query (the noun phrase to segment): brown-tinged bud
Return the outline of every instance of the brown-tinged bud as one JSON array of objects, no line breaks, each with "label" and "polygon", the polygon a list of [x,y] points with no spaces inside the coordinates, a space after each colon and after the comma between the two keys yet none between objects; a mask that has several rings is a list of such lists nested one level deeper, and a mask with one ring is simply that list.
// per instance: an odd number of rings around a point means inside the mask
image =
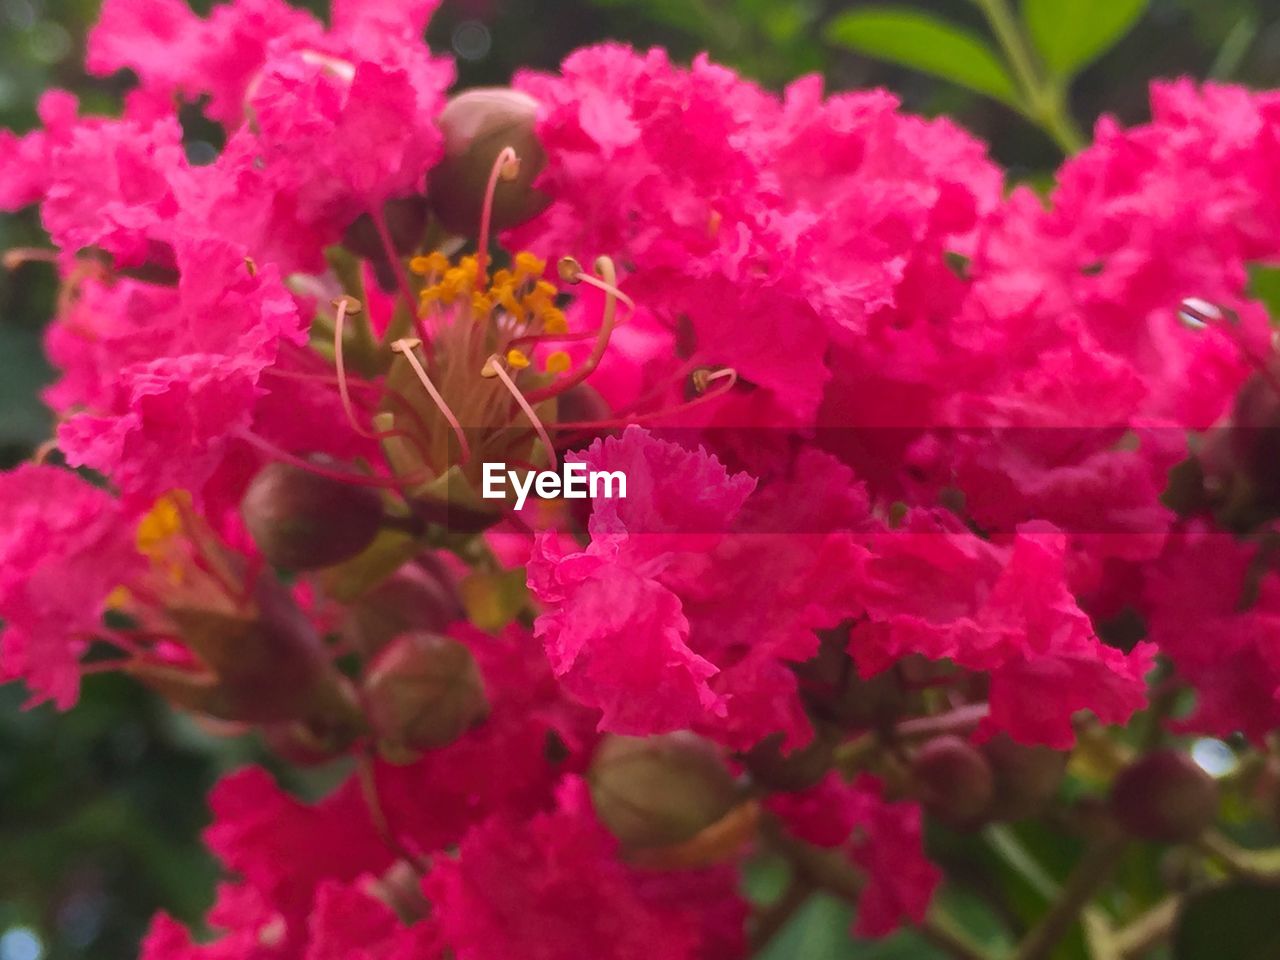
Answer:
[{"label": "brown-tinged bud", "polygon": [[430,561],[409,564],[360,599],[349,611],[343,627],[343,635],[363,656],[372,657],[399,635],[413,631],[442,632],[450,624],[465,617],[455,582],[442,565]]},{"label": "brown-tinged bud", "polygon": [[1261,373],[1256,373],[1245,382],[1237,395],[1231,419],[1230,448],[1234,462],[1246,473],[1259,493],[1270,503],[1280,502],[1280,398],[1270,380]]},{"label": "brown-tinged bud", "polygon": [[1056,793],[1064,777],[1069,757],[1068,753],[1041,746],[1028,746],[1015,741],[1002,732],[980,746],[994,776],[994,798],[987,817],[996,820],[1020,820],[1034,815],[1044,808]]},{"label": "brown-tinged bud", "polygon": [[320,765],[344,755],[354,739],[348,735],[338,735],[333,732],[320,730],[305,722],[292,722],[266,725],[261,730],[262,740],[271,752],[292,764],[303,767]]},{"label": "brown-tinged bud", "polygon": [[966,740],[954,735],[943,735],[925,743],[912,758],[911,775],[919,798],[930,814],[940,821],[956,828],[968,828],[978,826],[991,804],[994,793],[994,780],[991,768],[983,754]]},{"label": "brown-tinged bud", "polygon": [[456,640],[423,631],[400,635],[377,656],[367,672],[362,687],[367,716],[385,759],[409,761],[420,751],[442,747],[454,742],[488,714],[488,705],[480,672],[469,648]]},{"label": "brown-tinged bud", "polygon": [[1213,779],[1188,756],[1175,750],[1161,749],[1142,756],[1120,773],[1113,784],[1110,796],[1110,808],[1117,821],[1132,835],[1149,840],[1169,842],[1188,842],[1199,836],[1215,819],[1219,802],[1218,788]]},{"label": "brown-tinged bud", "polygon": [[546,164],[546,155],[535,133],[538,105],[533,98],[509,88],[476,88],[452,97],[438,119],[445,141],[445,156],[428,174],[428,200],[441,223],[452,232],[472,236],[478,234],[485,194],[494,165],[505,148],[513,148],[519,162],[512,179],[500,178],[495,191],[491,225],[495,230],[511,227],[530,219],[546,207],[549,199],[531,185]]},{"label": "brown-tinged bud", "polygon": [[331,566],[357,555],[373,542],[384,518],[381,498],[374,489],[350,484],[289,464],[276,462],[266,465],[252,481],[241,502],[241,512],[249,532],[269,563],[284,569],[306,571]]},{"label": "brown-tinged bud", "polygon": [[728,814],[738,800],[735,782],[718,747],[692,733],[679,732],[646,738],[612,735],[603,739],[596,752],[588,776],[594,807],[601,820],[627,849],[642,850],[684,843]]},{"label": "brown-tinged bud", "polygon": [[[383,206],[383,216],[394,252],[401,256],[408,256],[420,248],[425,234],[430,212],[425,198],[416,196],[390,200]],[[350,224],[343,236],[342,244],[346,249],[369,261],[373,266],[380,286],[385,290],[395,289],[396,277],[379,232],[371,216],[365,212]]]},{"label": "brown-tinged bud", "polygon": [[127,671],[181,707],[216,718],[236,722],[269,724],[305,720],[317,724],[316,728],[353,735],[360,725],[358,707],[348,682],[333,667],[323,643],[287,591],[271,575],[264,575],[257,580],[252,607],[240,612],[174,607],[167,611],[180,636],[198,661],[190,666],[140,662],[127,666]]},{"label": "brown-tinged bud", "polygon": [[783,752],[783,734],[770,735],[749,751],[742,759],[754,782],[774,790],[793,791],[808,789],[822,780],[831,769],[836,739],[823,731],[818,731],[809,743],[790,752]]}]

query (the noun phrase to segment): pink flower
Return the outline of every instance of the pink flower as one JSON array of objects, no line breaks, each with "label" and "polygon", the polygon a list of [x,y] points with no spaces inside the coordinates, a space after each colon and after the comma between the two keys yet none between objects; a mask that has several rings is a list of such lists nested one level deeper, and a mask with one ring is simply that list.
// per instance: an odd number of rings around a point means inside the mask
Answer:
[{"label": "pink flower", "polygon": [[853,626],[849,649],[864,677],[876,674],[904,655],[913,653],[990,674],[990,730],[1003,730],[1019,741],[1065,748],[1075,742],[1071,719],[1078,710],[1090,709],[1105,723],[1122,723],[1145,704],[1144,676],[1153,663],[1154,645],[1140,644],[1127,654],[1105,645],[1067,587],[1064,562],[1066,538],[1049,527],[1025,527],[1007,546],[982,540],[943,517],[913,514],[901,530],[875,537],[863,590],[868,619]]},{"label": "pink flower", "polygon": [[[899,116],[887,96],[835,97],[824,103],[816,80],[799,81],[784,102],[700,57],[687,71],[672,66],[664,53],[606,45],[579,51],[564,62],[560,77],[523,73],[515,83],[542,103],[539,131],[551,159],[541,185],[556,201],[544,215],[514,234],[515,242],[550,256],[607,254],[632,266],[627,288],[669,327],[680,327],[680,350],[697,363],[728,366],[766,393],[768,417],[791,425],[812,419],[832,372],[828,357],[832,344],[864,332],[872,315],[885,327],[903,327],[910,316],[928,322],[956,299],[957,280],[942,257],[948,243],[963,244],[982,213],[998,204],[1001,177],[975,142],[947,124],[928,125]],[[831,159],[814,168],[817,154]]]},{"label": "pink flower", "polygon": [[1280,626],[1280,575],[1257,566],[1261,547],[1237,541],[1233,535],[1197,524],[1169,539],[1164,555],[1146,569],[1142,605],[1148,619],[1150,637],[1173,662],[1179,673],[1195,685],[1197,696],[1195,713],[1178,724],[1180,728],[1224,737],[1241,731],[1258,743],[1280,722],[1280,660],[1276,640]]},{"label": "pink flower", "polygon": [[864,775],[850,784],[834,772],[816,786],[800,793],[775,795],[767,803],[797,837],[816,845],[840,851],[865,874],[866,884],[859,897],[854,933],[868,937],[885,937],[905,924],[922,922],[941,879],[941,871],[924,857],[921,807],[913,803],[890,803],[883,800],[881,784],[873,777]]},{"label": "pink flower", "polygon": [[[517,955],[535,960],[569,960],[588,956],[608,960],[636,960],[656,956],[669,960],[696,957],[697,932],[689,918],[656,909],[643,900],[628,870],[616,858],[616,844],[580,798],[553,812],[538,814],[525,823],[498,816],[474,828],[459,845],[457,857],[440,859],[425,884],[426,895],[436,906],[445,936],[459,960],[501,960]],[[579,781],[565,786],[568,794],[586,790]]]},{"label": "pink flower", "polygon": [[305,332],[294,300],[270,266],[253,273],[245,263],[243,248],[217,239],[184,238],[176,245],[181,279],[176,290],[124,286],[117,296],[94,290],[107,302],[147,311],[121,326],[118,316],[88,317],[88,322],[107,324],[109,340],[65,323],[52,334],[57,350],[74,352],[73,341],[83,338],[96,358],[78,384],[62,383],[52,395],[68,405],[93,404],[65,421],[59,431],[60,444],[73,464],[91,466],[114,480],[126,495],[149,500],[175,487],[200,492],[234,442],[234,433],[253,423],[254,408],[265,387],[259,379],[285,345],[305,343]]},{"label": "pink flower", "polygon": [[101,623],[108,594],[127,579],[139,560],[134,552],[130,527],[125,523],[119,504],[105,491],[95,487],[72,472],[51,467],[27,465],[0,475],[0,627],[0,680],[23,679],[33,692],[33,702],[51,698],[63,710],[77,701],[80,676],[78,662]]},{"label": "pink flower", "polygon": [[692,452],[631,426],[620,438],[598,441],[582,457],[594,471],[622,469],[629,479],[627,500],[596,500],[590,522],[591,541],[583,551],[571,551],[555,533],[540,535],[530,565],[530,587],[546,609],[535,626],[558,677],[572,695],[603,710],[601,729],[638,734],[693,728],[744,749],[777,729],[798,744],[810,734],[788,663],[805,661],[818,651],[816,630],[835,626],[856,610],[848,588],[858,572],[862,551],[849,529],[866,522],[867,504],[851,474],[820,454],[803,454],[793,466],[794,476],[749,497],[754,482],[744,474],[731,475],[704,451]]}]

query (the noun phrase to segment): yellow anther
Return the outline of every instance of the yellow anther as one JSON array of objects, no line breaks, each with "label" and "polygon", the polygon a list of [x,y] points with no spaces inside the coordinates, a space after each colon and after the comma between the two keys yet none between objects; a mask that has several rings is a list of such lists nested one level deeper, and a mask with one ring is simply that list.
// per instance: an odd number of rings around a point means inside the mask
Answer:
[{"label": "yellow anther", "polygon": [[161,549],[182,532],[182,520],[178,497],[186,497],[189,503],[190,495],[184,491],[174,491],[159,497],[148,513],[143,516],[136,529],[135,542],[138,552],[154,559]]},{"label": "yellow anther", "polygon": [[122,610],[128,607],[132,601],[132,592],[126,587],[121,585],[116,587],[110,592],[105,601],[105,606],[110,609],[118,610]]},{"label": "yellow anther", "polygon": [[527,355],[517,349],[510,349],[506,355],[506,364],[514,369],[523,369],[530,366],[530,361]]},{"label": "yellow anther", "polygon": [[547,372],[557,374],[566,372],[570,368],[571,362],[569,354],[564,351],[555,351],[548,355],[545,361],[544,367]]},{"label": "yellow anther", "polygon": [[532,277],[541,277],[545,271],[546,265],[544,260],[527,251],[523,251],[516,254],[514,260],[515,272],[522,279]]},{"label": "yellow anther", "polygon": [[557,266],[557,272],[562,281],[569,284],[575,284],[579,282],[583,274],[583,270],[580,263],[575,258],[566,256],[559,260]]},{"label": "yellow anther", "polygon": [[424,276],[443,273],[450,268],[449,259],[442,253],[434,250],[431,254],[415,256],[411,259],[409,265],[410,271],[417,275]]},{"label": "yellow anther", "polygon": [[479,320],[486,319],[492,311],[493,307],[493,302],[489,296],[477,291],[472,294],[471,301],[472,311],[474,319]]},{"label": "yellow anther", "polygon": [[548,307],[540,313],[543,331],[549,334],[558,335],[567,332],[567,321],[562,311],[555,307]]}]

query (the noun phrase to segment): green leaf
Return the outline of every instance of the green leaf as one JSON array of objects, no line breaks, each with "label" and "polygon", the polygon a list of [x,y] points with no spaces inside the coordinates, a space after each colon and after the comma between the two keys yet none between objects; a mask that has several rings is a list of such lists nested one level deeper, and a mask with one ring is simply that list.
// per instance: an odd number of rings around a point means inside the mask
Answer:
[{"label": "green leaf", "polygon": [[1252,263],[1248,265],[1249,282],[1247,291],[1249,296],[1262,302],[1268,311],[1273,324],[1280,324],[1280,267],[1268,264]]},{"label": "green leaf", "polygon": [[1182,910],[1174,932],[1172,960],[1271,960],[1280,955],[1280,887],[1253,883],[1239,882],[1211,890],[1193,897]]},{"label": "green leaf", "polygon": [[1022,13],[1032,40],[1046,67],[1059,78],[1069,79],[1112,47],[1135,25],[1147,8],[1148,0],[1023,0]]},{"label": "green leaf", "polygon": [[861,7],[838,17],[828,24],[825,33],[830,42],[877,58],[932,74],[1015,107],[1020,107],[1020,99],[1013,80],[994,50],[979,36],[933,16],[906,8],[887,7]]}]

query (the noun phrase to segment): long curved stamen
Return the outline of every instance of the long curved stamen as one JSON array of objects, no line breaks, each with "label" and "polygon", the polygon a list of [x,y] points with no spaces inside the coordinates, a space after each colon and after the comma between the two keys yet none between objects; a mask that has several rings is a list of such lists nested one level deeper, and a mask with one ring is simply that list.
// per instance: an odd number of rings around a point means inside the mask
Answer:
[{"label": "long curved stamen", "polygon": [[180,524],[193,550],[193,557],[197,566],[216,580],[228,597],[240,597],[244,592],[243,580],[224,558],[223,550],[213,534],[193,510],[190,503],[183,496],[173,496],[172,500],[178,514]]},{"label": "long curved stamen", "polygon": [[405,338],[392,343],[392,349],[403,354],[435,404],[453,431],[459,442],[462,464],[470,461],[470,448],[465,432],[457,418],[432,381],[414,352],[415,348],[420,345],[419,339]]},{"label": "long curved stamen", "polygon": [[[378,431],[369,430],[359,423],[349,393],[349,382],[346,376],[343,349],[344,320],[346,315],[354,315],[363,307],[358,300],[345,296],[334,301],[337,308],[334,325],[334,363],[337,376],[331,379],[336,380],[343,408],[351,426],[357,434],[367,439],[378,441],[397,438],[407,440],[426,461],[428,453],[418,438],[403,430],[393,429]],[[395,393],[387,388],[386,393]]]},{"label": "long curved stamen", "polygon": [[557,268],[559,275],[564,282],[573,285],[580,283],[585,283],[615,297],[629,308],[628,320],[634,314],[637,308],[633,299],[616,286],[616,276],[611,274],[611,281],[606,281],[596,277],[584,271],[576,259],[569,257],[563,257],[558,263]]},{"label": "long curved stamen", "polygon": [[[683,403],[665,409],[643,413],[633,413],[620,418],[590,421],[566,421],[553,424],[555,430],[593,430],[626,426],[685,412],[698,406],[720,398],[731,392],[737,383],[738,375],[734,368],[724,367],[713,371],[707,370],[697,371],[694,376],[694,385],[701,395]],[[711,384],[723,381],[723,386],[715,390],[710,390]]]},{"label": "long curved stamen", "polygon": [[606,298],[602,320],[592,352],[572,373],[541,389],[529,394],[529,402],[536,403],[555,397],[582,382],[595,370],[605,353],[616,322],[618,295],[616,271],[612,260],[605,255],[596,260],[596,270],[604,276]]},{"label": "long curved stamen", "polygon": [[414,486],[432,479],[434,475],[426,471],[407,477],[393,479],[341,470],[332,470],[292,454],[263,437],[247,429],[241,428],[234,431],[233,435],[255,447],[271,458],[317,475],[349,484],[396,491],[402,486]]},{"label": "long curved stamen", "polygon": [[504,369],[502,360],[495,354],[490,357],[481,372],[482,376],[499,378],[529,420],[547,452],[553,469],[558,469],[558,456],[545,427],[528,399],[524,396]]},{"label": "long curved stamen", "polygon": [[511,181],[515,179],[519,171],[519,158],[515,150],[508,145],[499,153],[491,170],[483,201],[476,258],[478,268],[477,272],[476,289],[482,289],[487,283],[488,249],[495,194],[499,180]]},{"label": "long curved stamen", "polygon": [[429,359],[432,351],[424,319],[417,308],[417,299],[414,294],[403,261],[397,251],[383,212],[381,208],[370,209],[370,214],[381,245],[394,273],[400,294],[404,299],[406,306],[413,318],[416,331],[423,342],[424,351]]},{"label": "long curved stamen", "polygon": [[1251,345],[1247,343],[1239,330],[1240,318],[1236,311],[1197,297],[1187,297],[1178,304],[1178,319],[1186,326],[1197,331],[1213,328],[1222,329],[1233,342],[1243,358],[1264,378],[1276,393],[1280,396],[1280,377],[1273,371],[1267,358],[1258,355]]},{"label": "long curved stamen", "polygon": [[334,364],[342,407],[351,426],[356,433],[367,439],[381,439],[381,435],[375,433],[362,426],[357,419],[349,392],[344,359],[344,326],[346,315],[357,315],[363,308],[359,301],[346,295],[334,301],[336,308],[333,343],[334,351]]},{"label": "long curved stamen", "polygon": [[36,262],[57,263],[58,251],[27,247],[25,248],[10,248],[4,252],[0,262],[4,269],[12,271],[27,263]]}]

